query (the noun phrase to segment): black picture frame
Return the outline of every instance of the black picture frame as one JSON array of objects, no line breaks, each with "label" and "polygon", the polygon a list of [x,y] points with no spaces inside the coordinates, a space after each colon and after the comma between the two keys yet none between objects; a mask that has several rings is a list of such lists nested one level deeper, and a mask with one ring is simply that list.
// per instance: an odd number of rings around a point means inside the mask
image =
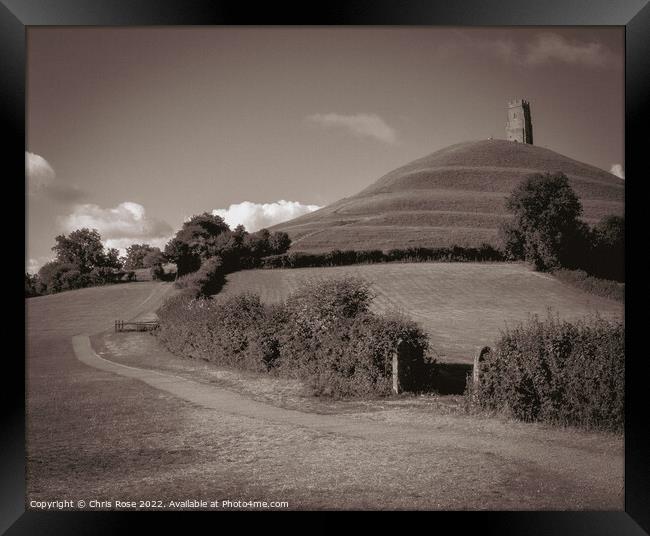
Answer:
[{"label": "black picture frame", "polygon": [[[634,205],[643,201],[642,191],[650,136],[648,132],[650,81],[650,6],[646,0],[500,0],[435,0],[332,0],[297,4],[255,3],[233,0],[0,0],[0,31],[2,122],[7,140],[9,171],[6,178],[24,176],[25,118],[26,28],[34,26],[257,25],[444,25],[467,26],[624,26],[626,35],[626,71],[625,146],[627,227],[626,238],[626,348],[625,512],[498,512],[470,513],[436,512],[431,528],[452,522],[455,532],[464,532],[470,525],[479,524],[482,533],[535,535],[540,534],[650,534],[650,482],[649,443],[645,433],[647,417],[646,354],[632,355],[633,342],[642,335],[641,317],[630,314],[647,294],[648,287],[640,275],[644,263],[632,249],[632,240],[641,241],[646,233]],[[2,453],[0,463],[0,531],[9,534],[110,534],[127,529],[134,518],[127,513],[87,512],[47,512],[25,511],[25,435],[24,364],[14,355],[24,350],[24,316],[15,315],[16,328],[6,327],[18,343],[14,350],[5,349],[3,366],[10,368],[2,375]],[[148,516],[147,523],[158,523],[162,518],[169,529],[169,515]],[[19,259],[15,259],[11,273],[17,277]]]}]

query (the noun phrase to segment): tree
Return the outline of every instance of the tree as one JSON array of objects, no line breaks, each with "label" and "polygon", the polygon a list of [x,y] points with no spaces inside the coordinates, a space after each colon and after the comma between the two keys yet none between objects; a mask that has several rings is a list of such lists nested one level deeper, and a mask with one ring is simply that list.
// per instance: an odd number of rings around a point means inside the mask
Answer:
[{"label": "tree", "polygon": [[55,238],[56,244],[52,249],[56,254],[56,259],[59,263],[66,264],[70,264],[76,266],[80,273],[89,273],[93,268],[97,267],[106,266],[107,260],[99,232],[95,229],[91,230],[83,228],[72,232],[67,237],[64,235],[60,235]]},{"label": "tree", "polygon": [[533,264],[535,269],[543,271],[552,270],[561,267],[574,267],[584,255],[588,242],[588,227],[578,219],[582,213],[582,206],[577,196],[570,186],[566,175],[559,172],[554,174],[547,173],[528,176],[522,183],[517,186],[506,200],[506,207],[514,216],[512,220],[501,227],[500,234],[506,253],[510,258],[523,259]]},{"label": "tree", "polygon": [[[146,268],[143,261],[147,254],[154,249],[149,244],[133,244],[126,248],[126,256],[123,265],[126,270],[132,270]],[[158,251],[160,251],[157,247]]]},{"label": "tree", "polygon": [[41,295],[45,289],[43,289],[43,286],[39,279],[38,275],[25,272],[25,297],[27,298]]},{"label": "tree", "polygon": [[269,240],[269,248],[273,254],[281,254],[286,252],[289,248],[291,244],[291,241],[288,234],[285,232],[275,232],[270,235]]},{"label": "tree", "polygon": [[103,264],[103,267],[118,270],[122,268],[123,264],[119,257],[119,251],[114,248],[109,248],[106,253]]},{"label": "tree", "polygon": [[71,272],[75,275],[81,274],[75,264],[61,262],[55,260],[47,263],[42,266],[38,273],[38,277],[47,292],[50,293],[58,292],[70,288],[71,280],[70,275],[65,275]]},{"label": "tree", "polygon": [[166,245],[164,253],[169,260],[176,263],[179,276],[198,270],[204,260],[217,255],[218,249],[217,238],[222,234],[230,231],[229,227],[221,217],[207,213],[192,216]]},{"label": "tree", "polygon": [[606,278],[621,281],[625,280],[624,267],[625,235],[625,221],[623,217],[611,215],[601,219],[593,229],[593,249],[594,247],[592,272],[596,275]]},{"label": "tree", "polygon": [[156,247],[149,250],[142,260],[142,267],[146,268],[150,268],[156,266],[162,266],[166,259],[163,253],[159,248]]}]

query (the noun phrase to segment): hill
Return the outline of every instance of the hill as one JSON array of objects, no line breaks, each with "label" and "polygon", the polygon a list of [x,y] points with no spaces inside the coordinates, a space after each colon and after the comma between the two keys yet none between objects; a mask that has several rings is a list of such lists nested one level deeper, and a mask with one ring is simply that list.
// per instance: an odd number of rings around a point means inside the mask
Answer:
[{"label": "hill", "polygon": [[477,346],[492,345],[506,326],[527,320],[529,314],[537,313],[544,318],[549,307],[562,318],[573,319],[597,312],[605,318],[621,318],[623,314],[623,303],[591,295],[563,283],[551,276],[535,272],[521,264],[505,263],[391,263],[382,264],[321,268],[258,270],[246,270],[229,274],[222,294],[257,293],[267,303],[279,302],[306,280],[352,275],[365,278],[372,282],[376,297],[373,306],[377,312],[392,310],[403,311],[420,324],[429,334],[432,345],[442,361],[471,363]]},{"label": "hill", "polygon": [[484,242],[495,244],[498,226],[507,216],[503,200],[523,178],[532,173],[562,171],[568,176],[572,187],[580,197],[584,210],[583,219],[591,225],[608,214],[622,215],[624,210],[624,182],[606,171],[572,159],[545,148],[501,140],[483,140],[452,145],[391,171],[357,194],[343,199],[310,214],[276,225],[271,229],[288,232],[293,241],[292,250],[317,252],[335,249],[385,249],[415,246],[431,247],[454,245],[477,246]]}]

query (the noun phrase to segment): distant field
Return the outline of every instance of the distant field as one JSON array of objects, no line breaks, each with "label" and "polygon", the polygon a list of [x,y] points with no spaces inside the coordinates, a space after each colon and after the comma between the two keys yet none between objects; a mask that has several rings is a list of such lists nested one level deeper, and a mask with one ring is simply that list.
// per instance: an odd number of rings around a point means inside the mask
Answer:
[{"label": "distant field", "polygon": [[286,298],[291,291],[307,280],[353,275],[371,280],[376,294],[375,307],[377,311],[398,310],[408,314],[429,332],[433,347],[444,361],[470,363],[477,346],[492,344],[506,324],[512,325],[524,320],[533,312],[544,316],[549,306],[563,318],[577,318],[596,312],[607,318],[622,318],[624,304],[582,292],[547,275],[535,272],[520,264],[498,263],[389,263],[325,268],[250,270],[229,274],[223,294],[234,294],[246,291],[258,293],[265,302],[277,302]]}]

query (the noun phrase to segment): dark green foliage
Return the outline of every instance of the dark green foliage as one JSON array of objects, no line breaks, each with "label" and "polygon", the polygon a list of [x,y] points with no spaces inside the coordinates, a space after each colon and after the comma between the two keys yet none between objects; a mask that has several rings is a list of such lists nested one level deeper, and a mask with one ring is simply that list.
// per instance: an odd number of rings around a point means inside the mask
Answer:
[{"label": "dark green foliage", "polygon": [[46,289],[43,286],[38,276],[38,275],[25,272],[25,298],[33,297],[42,295]]},{"label": "dark green foliage", "polygon": [[98,231],[84,228],[71,232],[68,236],[60,235],[56,237],[56,244],[52,249],[56,254],[56,259],[44,265],[39,271],[40,293],[51,293],[116,282],[120,281],[119,274],[122,263],[119,258],[118,250],[112,248],[105,251]]},{"label": "dark green foliage", "polygon": [[574,286],[586,292],[607,298],[619,301],[624,301],[625,297],[625,284],[617,281],[599,278],[591,276],[583,270],[562,270],[553,271],[553,275],[559,279],[559,280]]},{"label": "dark green foliage", "polygon": [[271,233],[265,229],[252,233],[246,232],[242,225],[231,231],[226,223],[218,216],[205,213],[189,219],[165,247],[165,258],[176,263],[179,276],[183,276],[198,270],[203,262],[212,257],[220,257],[224,272],[229,273],[244,268],[253,268],[258,266],[260,258],[268,255],[283,254],[291,244],[287,234],[282,232]]},{"label": "dark green foliage", "polygon": [[155,247],[150,249],[145,255],[142,260],[143,268],[149,268],[153,267],[157,265],[161,265],[165,263],[166,259],[164,255],[159,248]]},{"label": "dark green foliage", "polygon": [[624,218],[617,216],[607,216],[601,220],[593,229],[593,247],[594,251],[592,255],[593,259],[589,272],[601,278],[612,279],[616,281],[625,281],[624,264],[625,240],[625,222]]},{"label": "dark green foliage", "polygon": [[[145,259],[149,253],[155,250],[160,254],[160,248],[154,248],[147,244],[133,244],[126,248],[126,257],[124,258],[123,265],[124,269],[133,270],[151,267],[154,263],[146,264]],[[159,263],[163,263],[162,259]]]},{"label": "dark green foliage", "polygon": [[53,293],[75,288],[74,281],[74,276],[81,274],[75,264],[56,261],[50,261],[41,267],[38,273],[39,279],[44,286],[47,293]]},{"label": "dark green foliage", "polygon": [[506,254],[513,259],[524,259],[534,265],[537,270],[546,271],[575,265],[588,249],[587,227],[578,219],[582,213],[582,206],[577,196],[570,186],[567,177],[563,173],[530,175],[521,184],[517,186],[506,200],[506,208],[513,213],[514,217],[512,221],[502,225],[500,232],[501,240]]},{"label": "dark green foliage", "polygon": [[89,273],[93,268],[111,266],[117,262],[116,250],[110,250],[105,254],[100,235],[96,229],[91,230],[83,228],[72,232],[68,236],[60,235],[55,238],[56,244],[52,249],[56,254],[56,259],[59,263],[75,265],[80,273]]},{"label": "dark green foliage", "polygon": [[178,278],[175,283],[176,288],[184,289],[190,294],[196,297],[206,297],[219,292],[225,282],[225,271],[220,257],[212,257],[203,262],[199,270]]},{"label": "dark green foliage", "polygon": [[164,280],[165,278],[165,271],[162,265],[163,264],[153,264],[150,268],[150,272],[152,280]]},{"label": "dark green foliage", "polygon": [[457,246],[452,247],[430,248],[419,247],[400,249],[392,249],[385,252],[380,250],[335,250],[325,253],[314,253],[292,252],[281,255],[273,255],[262,258],[259,267],[264,268],[291,268],[337,266],[389,262],[466,262],[501,261],[505,259],[502,253],[489,244],[484,244],[477,248],[469,248]]},{"label": "dark green foliage", "polygon": [[482,366],[479,386],[470,386],[467,395],[469,401],[481,408],[506,414],[525,421],[540,421],[558,424],[621,431],[624,423],[624,366],[625,336],[622,322],[610,323],[598,317],[576,322],[561,321],[549,315],[544,322],[535,316],[527,323],[505,332]]},{"label": "dark green foliage", "polygon": [[279,374],[303,379],[319,394],[342,396],[356,396],[372,394],[389,394],[391,390],[392,355],[400,339],[410,348],[415,359],[423,363],[427,359],[428,337],[413,321],[395,315],[375,315],[368,311],[373,298],[368,282],[353,278],[314,283],[296,291],[285,303],[278,305],[263,305],[257,295],[245,294],[228,297],[218,296],[212,299],[197,299],[185,294],[169,299],[158,312],[160,323],[159,338],[170,350],[180,356],[206,359],[218,363],[256,371],[272,371]]}]

